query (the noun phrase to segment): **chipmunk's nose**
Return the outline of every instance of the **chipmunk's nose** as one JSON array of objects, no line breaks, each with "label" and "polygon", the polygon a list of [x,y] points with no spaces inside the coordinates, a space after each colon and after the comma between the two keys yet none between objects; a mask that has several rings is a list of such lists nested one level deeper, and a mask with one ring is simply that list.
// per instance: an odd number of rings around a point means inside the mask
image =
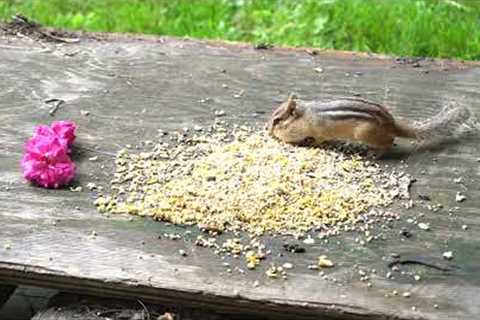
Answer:
[{"label": "chipmunk's nose", "polygon": [[273,127],[271,123],[269,122],[267,122],[264,127],[265,131],[267,131],[267,132],[270,137],[274,137],[273,131]]}]

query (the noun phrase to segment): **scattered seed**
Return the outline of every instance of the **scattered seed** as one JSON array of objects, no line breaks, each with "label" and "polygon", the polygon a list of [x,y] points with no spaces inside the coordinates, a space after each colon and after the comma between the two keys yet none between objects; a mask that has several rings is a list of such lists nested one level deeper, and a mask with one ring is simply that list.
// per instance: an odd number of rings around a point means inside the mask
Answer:
[{"label": "scattered seed", "polygon": [[405,292],[401,295],[406,298],[407,298],[411,297],[411,293],[409,292]]},{"label": "scattered seed", "polygon": [[329,268],[334,266],[334,263],[330,260],[324,255],[323,255],[318,258],[318,266],[321,268]]},{"label": "scattered seed", "polygon": [[76,186],[78,187],[70,187],[70,190],[73,192],[82,192],[83,188],[80,186]]},{"label": "scattered seed", "polygon": [[457,191],[456,196],[455,198],[456,202],[462,202],[466,200],[466,196],[461,193],[462,192],[458,192]]},{"label": "scattered seed", "polygon": [[421,229],[426,231],[430,230],[430,225],[427,223],[418,223],[417,226]]},{"label": "scattered seed", "polygon": [[87,187],[90,191],[91,190],[97,189],[97,185],[95,183],[91,182],[90,182],[88,184],[87,182]]},{"label": "scattered seed", "polygon": [[208,176],[207,178],[206,176],[206,181],[212,182],[216,181],[216,177],[214,176]]},{"label": "scattered seed", "polygon": [[289,263],[285,263],[281,266],[283,266],[283,268],[289,270],[287,269],[291,269],[293,268],[293,264]]},{"label": "scattered seed", "polygon": [[404,205],[407,210],[413,208],[414,204],[413,200],[412,199],[408,200],[405,204],[406,205]]},{"label": "scattered seed", "polygon": [[260,263],[260,259],[259,257],[255,251],[248,251],[245,256],[247,264],[247,268],[249,269],[253,269]]},{"label": "scattered seed", "polygon": [[306,251],[305,248],[302,247],[297,244],[284,244],[283,247],[286,251],[294,253],[304,253]]},{"label": "scattered seed", "polygon": [[179,252],[180,255],[186,257],[188,255],[186,251],[182,249],[180,249]]},{"label": "scattered seed", "polygon": [[235,98],[239,98],[243,96],[245,91],[244,90],[240,90],[240,91],[232,96]]},{"label": "scattered seed", "polygon": [[443,258],[447,260],[449,260],[453,259],[453,252],[451,251],[447,251],[443,253]]},{"label": "scattered seed", "polygon": [[222,117],[226,115],[226,112],[223,110],[216,110],[214,113],[215,117]]},{"label": "scattered seed", "polygon": [[309,235],[303,242],[304,244],[311,245],[315,243],[315,239],[310,237]]},{"label": "scattered seed", "polygon": [[276,267],[273,263],[268,270],[267,268],[266,275],[270,278],[278,278],[280,272],[279,271],[277,267]]},{"label": "scattered seed", "polygon": [[207,103],[212,101],[213,100],[209,97],[201,99],[200,98],[200,103]]}]

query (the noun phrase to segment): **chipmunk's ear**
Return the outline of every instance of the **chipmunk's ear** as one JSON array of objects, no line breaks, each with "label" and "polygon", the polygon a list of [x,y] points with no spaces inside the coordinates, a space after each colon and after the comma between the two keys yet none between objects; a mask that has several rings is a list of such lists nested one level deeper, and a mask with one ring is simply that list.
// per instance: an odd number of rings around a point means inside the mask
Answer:
[{"label": "chipmunk's ear", "polygon": [[292,95],[289,95],[286,106],[286,110],[288,114],[293,114],[295,111],[297,106],[296,101],[296,97],[294,94],[290,94]]},{"label": "chipmunk's ear", "polygon": [[287,99],[288,102],[293,102],[291,101],[295,102],[297,99],[297,98],[296,94],[292,93],[291,95],[290,93]]}]

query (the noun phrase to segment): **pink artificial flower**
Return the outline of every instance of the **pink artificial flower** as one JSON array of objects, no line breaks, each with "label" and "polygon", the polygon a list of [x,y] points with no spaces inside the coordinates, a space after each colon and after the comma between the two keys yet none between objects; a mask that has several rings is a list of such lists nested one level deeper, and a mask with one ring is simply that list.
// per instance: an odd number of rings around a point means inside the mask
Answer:
[{"label": "pink artificial flower", "polygon": [[75,136],[76,127],[74,123],[69,121],[54,121],[50,127],[43,125],[37,126],[35,129],[35,136],[56,136],[59,140],[66,148],[69,153],[70,148],[73,143]]},{"label": "pink artificial flower", "polygon": [[68,184],[74,178],[75,172],[75,165],[71,160],[68,155],[64,145],[60,141],[60,139],[54,136],[34,136],[27,144],[28,149],[23,158],[21,164],[24,173],[23,176],[28,180],[46,188],[56,188]]},{"label": "pink artificial flower", "polygon": [[34,137],[28,140],[25,146],[25,153],[22,159],[21,164],[24,178],[45,188],[58,188],[67,184],[75,177],[75,165],[68,155],[70,148],[75,138],[76,125],[72,122],[64,121],[53,122],[51,127],[42,125],[36,127]]},{"label": "pink artificial flower", "polygon": [[67,142],[68,147],[70,147],[75,139],[76,126],[73,122],[69,121],[56,121],[51,124],[51,129],[62,139],[66,140]]}]

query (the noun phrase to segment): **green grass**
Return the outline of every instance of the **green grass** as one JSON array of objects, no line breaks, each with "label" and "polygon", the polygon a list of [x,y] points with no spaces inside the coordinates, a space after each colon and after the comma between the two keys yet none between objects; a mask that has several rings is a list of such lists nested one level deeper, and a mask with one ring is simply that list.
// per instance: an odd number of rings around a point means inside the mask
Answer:
[{"label": "green grass", "polygon": [[426,56],[480,60],[480,0],[176,0],[0,0],[0,17],[6,19],[18,11],[48,26],[95,31],[128,32],[256,42],[265,42],[277,45],[304,46],[384,53],[406,56]]}]

